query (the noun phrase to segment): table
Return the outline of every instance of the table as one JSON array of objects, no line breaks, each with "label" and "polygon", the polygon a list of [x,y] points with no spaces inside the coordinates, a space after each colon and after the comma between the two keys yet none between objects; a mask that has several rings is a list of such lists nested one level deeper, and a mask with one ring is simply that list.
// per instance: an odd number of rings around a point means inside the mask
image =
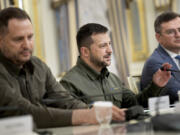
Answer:
[{"label": "table", "polygon": [[[170,132],[158,132],[154,131],[153,126],[154,125],[150,122],[151,118],[147,118],[149,119],[138,121],[134,120],[128,121],[130,122],[118,123],[113,123],[109,125],[104,126],[96,125],[86,125],[76,126],[64,127],[54,128],[44,129],[53,133],[53,135],[180,135],[180,133]],[[172,114],[174,113],[174,109],[172,108],[164,110],[160,110],[160,114],[170,113]],[[153,115],[155,114],[151,112]],[[167,122],[169,122],[168,120]]]},{"label": "table", "polygon": [[63,127],[55,128],[45,129],[54,133],[52,134],[54,135],[179,135],[180,133],[168,132],[157,132],[153,131],[153,128],[151,124],[150,123],[142,122],[139,122],[135,123],[129,123],[131,124],[125,123],[112,124],[108,126],[92,125],[73,126],[69,127]]}]

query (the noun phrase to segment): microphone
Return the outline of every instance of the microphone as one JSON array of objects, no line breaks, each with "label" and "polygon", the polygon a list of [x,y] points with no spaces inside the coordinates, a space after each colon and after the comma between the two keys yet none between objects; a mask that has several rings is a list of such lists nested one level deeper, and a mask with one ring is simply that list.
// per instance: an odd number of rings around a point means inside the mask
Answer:
[{"label": "microphone", "polygon": [[[120,94],[124,94],[127,92],[123,91],[110,93],[101,94],[86,96],[88,95],[78,96],[71,92],[66,91],[62,91],[59,93],[69,94],[73,97],[74,97],[74,98],[73,98],[69,98],[69,99],[65,97],[57,98],[51,98],[41,99],[41,103],[43,104],[47,104],[45,105],[56,103],[67,100],[75,100],[73,99],[75,98],[76,99],[80,100],[99,97],[108,96],[116,95]],[[116,88],[112,88],[112,90],[117,90],[121,87],[114,87]],[[127,93],[129,93],[128,91]]]},{"label": "microphone", "polygon": [[[74,94],[75,93],[71,93],[69,94],[79,100],[87,99],[92,98],[101,97],[106,96],[110,96],[118,94],[122,94],[122,92],[114,92],[116,93],[112,93],[100,94],[88,96],[83,96],[79,97]],[[64,98],[59,99],[55,98],[51,98],[43,99],[42,98],[41,103],[47,104],[46,105],[54,103],[60,102],[64,100],[74,100],[73,98],[69,99],[67,99],[66,97]],[[117,89],[116,87],[115,89]],[[67,93],[66,91],[65,93]]]},{"label": "microphone", "polygon": [[167,71],[176,72],[180,72],[180,70],[169,69],[165,69],[164,67],[159,68],[163,71]]},{"label": "microphone", "polygon": [[142,120],[146,118],[150,117],[150,115],[145,113],[144,114],[144,110],[143,107],[139,105],[134,105],[136,106],[133,106],[129,108],[127,108],[129,109],[125,111],[126,115],[126,120],[128,121],[134,119],[138,120]]},{"label": "microphone", "polygon": [[12,111],[20,109],[16,106],[3,106],[5,107],[0,107],[0,111]]}]

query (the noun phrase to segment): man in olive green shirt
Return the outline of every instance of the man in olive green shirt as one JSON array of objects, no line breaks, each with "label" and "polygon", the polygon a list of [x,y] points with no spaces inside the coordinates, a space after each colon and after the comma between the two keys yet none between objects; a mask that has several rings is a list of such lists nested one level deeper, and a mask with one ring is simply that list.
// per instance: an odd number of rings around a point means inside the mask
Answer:
[{"label": "man in olive green shirt", "polygon": [[[74,98],[56,81],[47,65],[35,56],[32,56],[34,40],[33,35],[34,35],[31,20],[25,11],[18,8],[10,7],[0,11],[0,108],[0,117],[14,116],[18,115],[31,114],[33,117],[36,124],[38,128],[65,126],[83,124],[85,123],[90,124],[97,124],[97,122],[94,111],[94,108],[90,109],[82,109],[89,107],[84,103]],[[124,121],[125,115],[124,110],[117,107],[113,106],[113,112],[112,116],[114,120]],[[15,107],[16,109],[11,111],[11,109]]]},{"label": "man in olive green shirt", "polygon": [[[68,72],[65,75],[60,82],[64,87],[80,99],[89,105],[95,101],[101,100],[105,100],[111,101],[117,106],[121,108],[127,108],[134,105],[138,104],[138,103],[146,107],[147,107],[147,101],[148,97],[158,96],[162,91],[162,87],[167,83],[170,76],[170,72],[163,71],[159,70],[155,73],[151,84],[141,93],[137,95],[134,94],[129,90],[125,87],[116,75],[108,71],[106,67],[110,65],[111,61],[111,57],[112,51],[111,42],[110,38],[108,34],[108,29],[102,25],[93,23],[89,23],[81,27],[76,36],[78,48],[80,55],[78,58],[77,64]],[[162,66],[168,68],[172,66],[167,63]],[[109,93],[116,93],[118,92],[121,94],[115,94],[109,95]],[[95,96],[97,95],[103,95],[101,96]]]}]

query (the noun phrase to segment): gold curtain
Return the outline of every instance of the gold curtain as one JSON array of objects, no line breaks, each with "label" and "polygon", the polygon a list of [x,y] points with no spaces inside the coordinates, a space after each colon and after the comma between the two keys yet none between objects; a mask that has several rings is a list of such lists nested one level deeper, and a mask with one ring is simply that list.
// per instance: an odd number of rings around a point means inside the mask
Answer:
[{"label": "gold curtain", "polygon": [[125,12],[125,1],[121,0],[108,0],[109,10],[109,17],[112,33],[112,38],[113,48],[115,55],[115,57],[119,73],[119,75],[121,79],[125,84],[127,86],[128,86],[127,77],[129,74],[128,60],[127,49],[127,36]]}]

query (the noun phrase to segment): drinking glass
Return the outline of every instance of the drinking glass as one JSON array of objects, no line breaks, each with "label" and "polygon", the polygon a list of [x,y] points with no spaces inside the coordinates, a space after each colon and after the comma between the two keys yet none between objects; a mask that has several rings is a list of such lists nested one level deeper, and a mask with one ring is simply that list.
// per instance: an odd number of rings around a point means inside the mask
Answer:
[{"label": "drinking glass", "polygon": [[111,122],[112,116],[112,104],[113,106],[112,102],[108,101],[97,101],[94,103],[96,118],[99,124],[101,125],[104,124],[102,125],[107,125]]}]

